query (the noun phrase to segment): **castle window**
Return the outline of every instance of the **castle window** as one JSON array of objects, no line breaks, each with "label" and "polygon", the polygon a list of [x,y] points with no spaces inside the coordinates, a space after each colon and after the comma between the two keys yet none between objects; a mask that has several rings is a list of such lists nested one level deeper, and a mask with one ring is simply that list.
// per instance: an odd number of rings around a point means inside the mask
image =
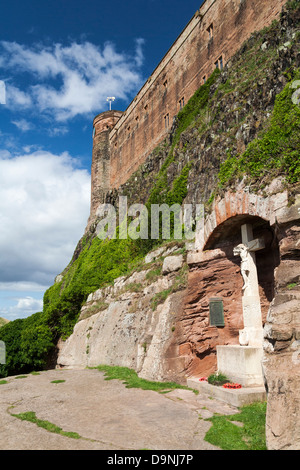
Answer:
[{"label": "castle window", "polygon": [[215,63],[216,68],[221,69],[219,70],[223,70],[224,65],[223,62],[223,58],[221,55],[220,57]]},{"label": "castle window", "polygon": [[147,112],[148,107],[148,104],[147,103],[144,107],[144,111],[145,109]]},{"label": "castle window", "polygon": [[183,108],[185,103],[184,102],[184,97],[182,97],[180,101],[179,99],[179,104],[180,110]]},{"label": "castle window", "polygon": [[207,83],[206,82],[206,76],[203,76],[203,84]]},{"label": "castle window", "polygon": [[222,55],[219,59],[220,70],[223,70],[223,60]]},{"label": "castle window", "polygon": [[164,116],[165,128],[167,129],[169,126],[169,113]]},{"label": "castle window", "polygon": [[213,22],[207,29],[207,31],[209,35],[209,39],[212,39],[213,37]]},{"label": "castle window", "polygon": [[95,127],[93,127],[93,131],[92,136],[94,139],[95,135]]},{"label": "castle window", "polygon": [[168,82],[166,79],[163,84],[165,88],[167,88]]}]

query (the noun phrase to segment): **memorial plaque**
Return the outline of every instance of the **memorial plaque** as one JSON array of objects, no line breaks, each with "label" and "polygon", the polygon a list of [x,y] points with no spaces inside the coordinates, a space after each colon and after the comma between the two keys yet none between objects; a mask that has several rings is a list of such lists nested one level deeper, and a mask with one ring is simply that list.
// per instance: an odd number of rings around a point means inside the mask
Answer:
[{"label": "memorial plaque", "polygon": [[210,325],[211,326],[218,326],[220,327],[225,326],[224,319],[224,315],[223,302],[222,298],[211,298],[209,302]]}]

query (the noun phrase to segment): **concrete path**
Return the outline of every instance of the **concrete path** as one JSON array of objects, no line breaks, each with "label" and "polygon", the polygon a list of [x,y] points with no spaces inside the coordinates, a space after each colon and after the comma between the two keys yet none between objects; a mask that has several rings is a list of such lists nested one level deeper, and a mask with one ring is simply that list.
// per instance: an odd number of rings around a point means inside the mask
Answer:
[{"label": "concrete path", "polygon": [[[96,370],[56,370],[44,371],[37,375],[28,375],[24,378],[8,377],[8,383],[0,386],[0,450],[139,450],[143,449],[158,450],[201,450],[218,449],[203,440],[212,423],[204,420],[214,413],[233,414],[239,410],[217,400],[195,394],[186,390],[175,390],[166,394],[136,389],[127,389],[120,380],[105,381],[104,374]],[[66,431],[78,433],[82,438],[75,439],[50,432],[28,421],[23,421],[11,415],[30,411],[35,412],[37,418],[51,422]],[[50,383],[54,380],[66,380],[62,383]]]}]

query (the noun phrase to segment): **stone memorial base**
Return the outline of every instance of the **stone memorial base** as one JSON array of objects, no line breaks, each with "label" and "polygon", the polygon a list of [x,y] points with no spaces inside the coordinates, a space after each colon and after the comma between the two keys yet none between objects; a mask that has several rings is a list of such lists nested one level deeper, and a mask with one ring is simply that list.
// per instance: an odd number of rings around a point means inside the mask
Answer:
[{"label": "stone memorial base", "polygon": [[265,387],[247,387],[239,389],[226,389],[221,386],[212,385],[206,382],[200,382],[199,378],[193,377],[189,377],[187,380],[187,386],[193,389],[199,390],[200,393],[224,402],[232,406],[239,408],[245,405],[248,405],[255,402],[265,402],[267,398]]},{"label": "stone memorial base", "polygon": [[260,387],[264,386],[262,367],[263,347],[233,345],[231,346],[225,346],[217,346],[217,361],[218,371],[226,375],[231,382],[238,383],[245,387]]}]

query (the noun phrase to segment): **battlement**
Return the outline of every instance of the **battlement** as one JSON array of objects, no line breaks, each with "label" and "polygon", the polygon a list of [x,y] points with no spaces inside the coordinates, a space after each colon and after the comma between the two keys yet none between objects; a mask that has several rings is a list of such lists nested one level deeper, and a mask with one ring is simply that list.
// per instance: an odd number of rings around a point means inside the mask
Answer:
[{"label": "battlement", "polygon": [[124,113],[117,111],[107,111],[96,116],[94,120],[94,133],[92,175],[92,194],[91,217],[95,212],[97,206],[103,198],[103,194],[114,188],[118,188],[127,181],[159,143],[167,137],[175,117],[196,91],[207,79],[216,68],[222,69],[254,31],[258,31],[269,24],[278,17],[287,0],[206,0],[177,38]]}]

